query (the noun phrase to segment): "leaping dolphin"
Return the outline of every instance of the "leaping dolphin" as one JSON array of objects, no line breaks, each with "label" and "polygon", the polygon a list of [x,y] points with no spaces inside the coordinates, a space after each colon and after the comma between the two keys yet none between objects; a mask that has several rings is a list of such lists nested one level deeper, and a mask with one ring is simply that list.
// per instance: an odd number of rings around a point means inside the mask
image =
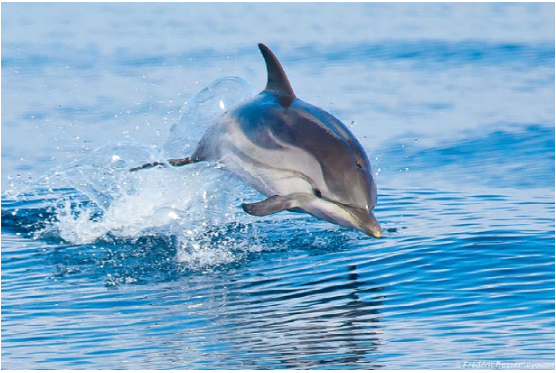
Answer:
[{"label": "leaping dolphin", "polygon": [[[297,98],[279,61],[269,48],[262,43],[258,45],[266,64],[268,77],[266,88],[258,95],[221,116],[205,133],[191,157],[169,160],[170,165],[179,166],[206,160],[220,161],[225,168],[268,198],[259,202],[241,204],[246,213],[257,216],[263,216],[286,210],[307,213],[323,220],[346,227],[356,229],[377,238],[381,237],[381,228],[372,212],[377,200],[377,188],[372,176],[371,165],[362,146],[345,125],[329,113]],[[156,162],[132,169],[136,170],[165,164]]]}]

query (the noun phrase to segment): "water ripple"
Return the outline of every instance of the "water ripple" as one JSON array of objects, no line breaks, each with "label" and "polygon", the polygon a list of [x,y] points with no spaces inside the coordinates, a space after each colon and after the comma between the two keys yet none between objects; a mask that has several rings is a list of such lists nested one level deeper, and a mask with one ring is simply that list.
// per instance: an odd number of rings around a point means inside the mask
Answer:
[{"label": "water ripple", "polygon": [[[471,65],[490,66],[532,67],[554,65],[554,43],[496,43],[478,40],[454,41],[425,39],[412,41],[404,40],[389,40],[385,42],[369,42],[357,44],[343,43],[345,45],[332,47],[313,43],[301,45],[292,50],[275,49],[290,66],[297,63],[300,55],[305,56],[304,63],[308,62],[314,65],[324,62],[328,65],[333,64],[341,64],[351,61],[365,61],[369,63],[384,61],[397,63],[409,62],[415,64],[417,68],[439,68],[444,69]],[[116,49],[112,54],[103,55],[95,48],[77,48],[68,46],[54,54],[47,50],[25,55],[19,53],[19,46],[7,44],[3,45],[2,66],[6,68],[16,67],[23,73],[31,67],[40,69],[48,67],[69,66],[81,70],[89,70],[94,67],[105,66],[130,74],[130,69],[141,69],[147,67],[153,67],[179,65],[185,61],[190,65],[211,63],[229,58],[229,51],[206,48],[189,49],[176,54],[133,54],[125,50]],[[258,53],[251,49],[236,49],[233,54],[238,58]],[[93,59],[95,64],[90,64]]]},{"label": "water ripple", "polygon": [[[404,367],[403,362],[424,356],[433,363],[461,357],[461,344],[469,346],[469,359],[510,358],[511,353],[534,357],[553,355],[554,252],[542,249],[552,246],[554,237],[553,221],[533,219],[540,210],[553,215],[553,203],[537,196],[537,210],[513,194],[443,192],[435,190],[398,191],[384,187],[378,214],[389,226],[398,228],[380,240],[368,239],[348,230],[326,226],[319,231],[320,222],[310,219],[304,227],[287,218],[259,223],[257,242],[266,249],[251,251],[228,249],[237,256],[233,263],[218,264],[193,270],[176,262],[172,241],[163,237],[147,236],[128,241],[99,242],[79,246],[32,240],[32,229],[52,199],[3,203],[3,279],[3,359],[9,364],[30,350],[37,365],[50,364],[61,367],[102,366],[103,356],[127,357],[136,361],[137,354],[147,351],[149,366],[163,368],[170,358],[176,367],[229,367],[233,360],[235,366],[264,368],[377,367]],[[453,216],[452,207],[458,207],[455,222],[482,221],[462,231],[450,231],[447,226],[457,227],[452,219],[438,218],[438,213]],[[73,350],[63,357],[57,355],[56,348],[64,343],[60,336],[72,339]],[[509,211],[505,219],[492,218],[488,209]],[[512,216],[523,216],[529,223],[516,229]],[[442,345],[445,355],[432,353]],[[265,233],[268,228],[288,235]],[[468,208],[481,203],[481,211]],[[423,342],[432,347],[424,353]],[[125,339],[126,348],[115,341]],[[421,226],[429,227],[425,236]]]}]

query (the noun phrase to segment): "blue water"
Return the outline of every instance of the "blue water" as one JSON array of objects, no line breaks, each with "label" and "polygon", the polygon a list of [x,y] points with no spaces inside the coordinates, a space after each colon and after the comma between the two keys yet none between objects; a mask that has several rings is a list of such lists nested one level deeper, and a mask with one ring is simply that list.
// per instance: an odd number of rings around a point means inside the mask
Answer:
[{"label": "blue water", "polygon": [[[166,368],[279,369],[343,368],[350,369],[554,368],[555,266],[554,262],[555,96],[554,4],[2,4],[2,369],[161,369]],[[172,124],[181,122],[180,113],[191,109],[192,96],[218,78],[238,75],[262,89],[266,73],[256,43],[265,42],[279,56],[298,96],[333,113],[351,128],[369,153],[379,190],[375,214],[385,230],[380,240],[300,214],[282,213],[260,219],[245,215],[239,206],[242,201],[257,201],[261,196],[213,165],[148,170],[131,175],[124,170],[169,150]]]}]

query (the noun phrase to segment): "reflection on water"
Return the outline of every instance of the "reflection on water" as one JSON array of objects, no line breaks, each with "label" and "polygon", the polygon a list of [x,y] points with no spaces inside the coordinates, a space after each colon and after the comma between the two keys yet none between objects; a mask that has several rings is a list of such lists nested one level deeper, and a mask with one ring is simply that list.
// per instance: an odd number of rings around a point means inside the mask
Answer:
[{"label": "reflection on water", "polygon": [[[380,329],[378,309],[381,301],[362,300],[358,294],[374,294],[378,289],[368,288],[369,284],[358,281],[357,269],[356,265],[349,265],[344,276],[337,276],[306,283],[297,283],[288,290],[282,286],[280,291],[272,290],[271,284],[284,281],[279,278],[267,276],[244,285],[235,291],[234,298],[227,300],[226,307],[228,311],[226,317],[232,329],[218,338],[220,343],[229,343],[247,366],[258,367],[288,368],[347,367],[359,364],[373,364],[369,359],[380,342]],[[218,366],[227,367],[229,357],[218,362]]]}]

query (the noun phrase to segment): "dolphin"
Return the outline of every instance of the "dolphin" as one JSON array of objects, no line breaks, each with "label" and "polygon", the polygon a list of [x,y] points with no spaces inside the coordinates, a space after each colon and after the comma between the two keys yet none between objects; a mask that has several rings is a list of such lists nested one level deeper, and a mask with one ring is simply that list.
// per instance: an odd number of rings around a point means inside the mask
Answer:
[{"label": "dolphin", "polygon": [[[246,213],[257,216],[263,216],[287,210],[306,213],[328,222],[357,230],[377,238],[381,237],[381,228],[372,211],[377,202],[377,190],[370,163],[363,147],[345,125],[331,114],[297,98],[279,61],[270,49],[262,43],[258,45],[266,64],[268,78],[266,87],[260,94],[223,114],[205,133],[191,156],[183,159],[169,159],[169,165],[180,166],[201,161],[219,161],[229,171],[268,198],[259,202],[241,204]],[[132,171],[166,164],[155,162],[131,169]]]}]

